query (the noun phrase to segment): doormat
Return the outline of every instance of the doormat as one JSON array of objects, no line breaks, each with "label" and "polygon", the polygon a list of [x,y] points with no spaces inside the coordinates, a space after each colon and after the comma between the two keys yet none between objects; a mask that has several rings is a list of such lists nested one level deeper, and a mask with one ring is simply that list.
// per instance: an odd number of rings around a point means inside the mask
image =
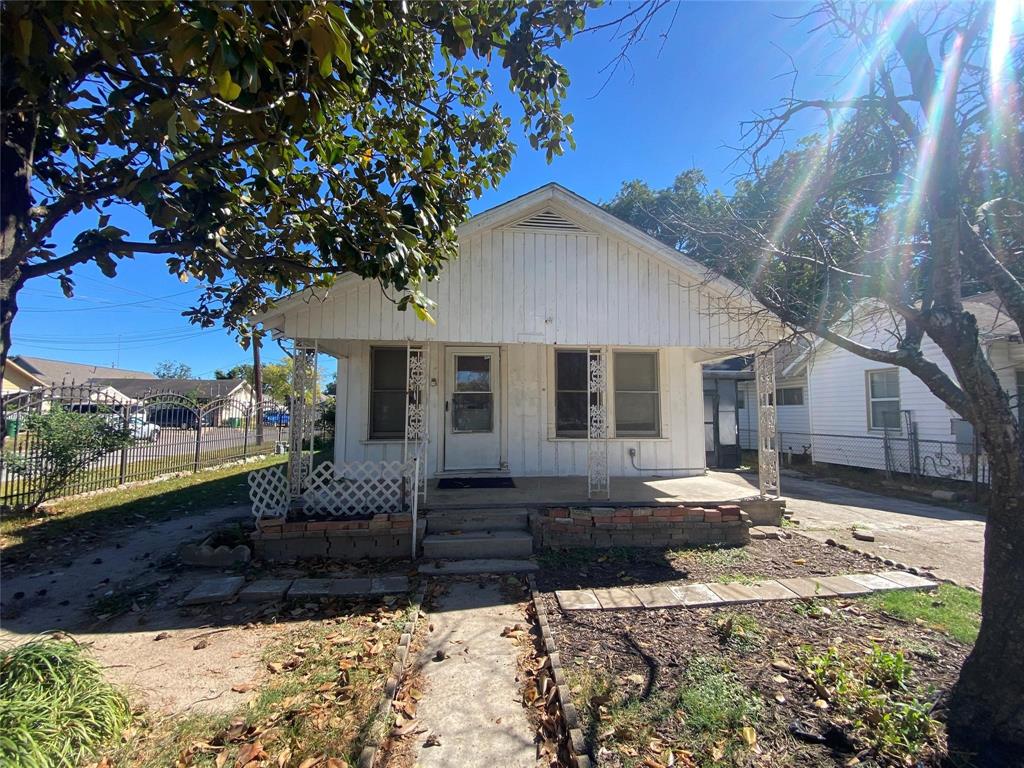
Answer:
[{"label": "doormat", "polygon": [[440,490],[463,489],[515,488],[515,485],[511,477],[450,477],[439,479],[436,488]]}]

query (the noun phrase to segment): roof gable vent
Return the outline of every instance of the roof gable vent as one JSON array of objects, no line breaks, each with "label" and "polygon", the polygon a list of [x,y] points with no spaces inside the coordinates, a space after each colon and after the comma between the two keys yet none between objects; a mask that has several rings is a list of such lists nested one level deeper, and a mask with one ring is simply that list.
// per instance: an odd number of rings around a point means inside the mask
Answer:
[{"label": "roof gable vent", "polygon": [[553,230],[563,232],[585,232],[584,228],[578,224],[549,209],[545,209],[527,217],[512,226],[517,229],[534,230]]}]

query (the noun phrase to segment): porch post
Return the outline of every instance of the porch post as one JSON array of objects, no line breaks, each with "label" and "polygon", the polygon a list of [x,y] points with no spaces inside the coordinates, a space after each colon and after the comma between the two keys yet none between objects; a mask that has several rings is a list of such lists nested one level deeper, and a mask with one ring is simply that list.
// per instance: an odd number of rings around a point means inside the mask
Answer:
[{"label": "porch post", "polygon": [[[307,393],[311,386],[315,388],[316,347],[301,346],[296,342],[293,352],[292,390],[289,417],[289,449],[288,477],[292,508],[301,507],[300,501],[306,480],[312,471],[313,423],[315,416],[315,396],[313,408],[307,404]],[[304,456],[304,449],[307,443],[309,448],[309,454]]]},{"label": "porch post", "polygon": [[761,497],[780,496],[780,481],[775,394],[775,372],[774,349],[757,354],[755,358],[755,372],[758,408],[758,469],[759,489]]},{"label": "porch post", "polygon": [[588,432],[588,499],[600,494],[610,499],[610,491],[608,461],[608,433],[606,396],[607,378],[606,372],[607,364],[606,355],[602,347],[587,350],[588,369],[587,374]]},{"label": "porch post", "polygon": [[403,444],[403,464],[408,463],[411,458],[418,459],[418,470],[414,484],[413,493],[425,503],[426,497],[426,469],[425,464],[428,427],[426,397],[427,359],[425,347],[414,347],[408,343],[407,348],[407,389],[404,439]]}]

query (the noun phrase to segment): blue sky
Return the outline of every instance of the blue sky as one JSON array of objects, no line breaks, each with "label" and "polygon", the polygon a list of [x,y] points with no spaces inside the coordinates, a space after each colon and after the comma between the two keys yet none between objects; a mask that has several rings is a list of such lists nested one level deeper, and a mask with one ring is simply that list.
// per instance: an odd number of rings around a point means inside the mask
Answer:
[{"label": "blue sky", "polygon": [[[678,172],[690,167],[703,168],[712,186],[728,188],[739,167],[728,167],[736,158],[741,122],[790,92],[790,55],[799,64],[801,93],[832,93],[842,73],[827,42],[808,36],[808,25],[795,26],[791,18],[807,7],[803,4],[768,2],[682,2],[666,38],[661,38],[674,10],[669,7],[604,88],[608,72],[602,72],[619,47],[609,30],[578,37],[558,54],[572,77],[568,107],[575,116],[576,150],[548,164],[519,137],[518,108],[502,82],[494,89],[514,120],[513,131],[520,148],[510,173],[499,187],[471,205],[475,213],[554,180],[594,201],[612,198],[624,180],[640,178],[655,186],[667,186]],[[194,281],[185,285],[167,273],[161,257],[143,255],[121,263],[115,280],[105,278],[92,266],[76,270],[77,296],[69,301],[62,296],[55,282],[42,277],[25,287],[14,329],[13,353],[152,371],[162,359],[188,363],[197,377],[212,377],[214,368],[225,368],[251,359],[223,329],[201,330],[179,315],[199,289]],[[111,222],[143,240],[147,233],[144,217],[126,209],[116,212]],[[594,13],[593,22],[619,16],[627,7],[619,2]],[[76,230],[66,226],[55,238],[60,249],[69,244]],[[270,363],[283,355],[273,342],[265,347],[264,359]],[[93,226],[93,214],[83,221]]]}]

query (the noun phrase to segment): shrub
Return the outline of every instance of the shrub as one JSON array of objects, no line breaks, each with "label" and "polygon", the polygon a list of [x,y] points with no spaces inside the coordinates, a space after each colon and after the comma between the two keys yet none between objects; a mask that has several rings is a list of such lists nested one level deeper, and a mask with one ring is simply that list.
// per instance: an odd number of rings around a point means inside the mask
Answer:
[{"label": "shrub", "polygon": [[8,451],[4,456],[4,464],[11,473],[32,478],[34,496],[29,508],[34,508],[45,501],[60,495],[74,476],[93,462],[109,453],[129,446],[132,442],[131,432],[116,415],[109,413],[81,413],[68,410],[55,403],[48,412],[28,414],[22,420],[23,428],[34,436],[29,454]]},{"label": "shrub", "polygon": [[100,665],[74,642],[47,638],[29,642],[4,652],[0,659],[0,764],[14,768],[40,768],[52,766],[77,766],[123,730],[130,723],[131,715],[127,700],[104,679]]}]

